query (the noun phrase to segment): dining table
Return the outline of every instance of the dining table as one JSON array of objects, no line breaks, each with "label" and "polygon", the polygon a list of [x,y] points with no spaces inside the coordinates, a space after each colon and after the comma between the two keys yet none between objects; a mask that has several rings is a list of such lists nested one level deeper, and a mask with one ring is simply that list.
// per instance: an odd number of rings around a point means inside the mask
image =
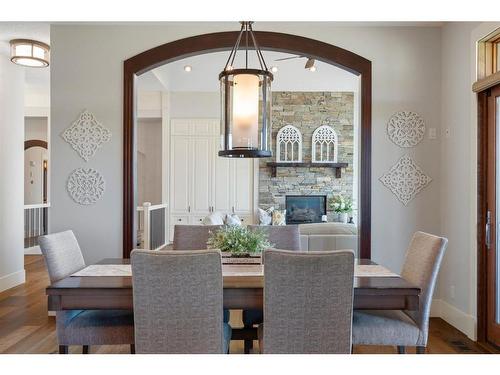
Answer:
[{"label": "dining table", "polygon": [[[104,259],[70,276],[55,282],[46,288],[49,311],[74,310],[114,310],[118,309],[133,310],[132,278],[130,268],[130,259]],[[353,308],[360,310],[419,310],[420,288],[406,280],[402,277],[367,259],[356,259],[355,266]],[[222,260],[223,288],[223,306],[227,309],[263,309],[264,268],[259,259],[244,259],[240,260],[229,257],[223,255]],[[256,339],[256,330],[245,328],[235,328],[233,334],[232,339]],[[109,269],[108,273],[102,272]]]}]

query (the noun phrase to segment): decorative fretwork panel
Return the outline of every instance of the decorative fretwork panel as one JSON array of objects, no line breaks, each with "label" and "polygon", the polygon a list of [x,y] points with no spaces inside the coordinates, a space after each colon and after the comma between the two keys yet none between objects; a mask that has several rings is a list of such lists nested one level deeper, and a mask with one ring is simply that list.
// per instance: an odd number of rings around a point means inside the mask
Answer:
[{"label": "decorative fretwork panel", "polygon": [[291,125],[286,125],[279,130],[277,134],[276,141],[276,162],[302,162],[302,135],[299,129]]},{"label": "decorative fretwork panel", "polygon": [[338,139],[337,135],[335,131],[331,126],[327,125],[322,125],[317,128],[313,133],[312,137],[311,150],[312,155],[311,156],[313,163],[332,162],[337,162],[338,148]]}]

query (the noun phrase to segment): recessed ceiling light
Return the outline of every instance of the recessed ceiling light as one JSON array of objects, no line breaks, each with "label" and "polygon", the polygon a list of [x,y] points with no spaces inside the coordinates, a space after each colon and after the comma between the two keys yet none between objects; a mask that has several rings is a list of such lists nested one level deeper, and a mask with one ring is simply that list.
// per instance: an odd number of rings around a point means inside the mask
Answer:
[{"label": "recessed ceiling light", "polygon": [[278,71],[278,67],[276,66],[272,66],[271,69],[272,72],[275,73]]},{"label": "recessed ceiling light", "polygon": [[192,71],[192,67],[190,65],[186,65],[185,67],[184,65],[184,71],[186,72],[190,72]]},{"label": "recessed ceiling light", "polygon": [[315,66],[311,66],[309,69],[309,71],[314,72],[316,71],[316,67]]}]

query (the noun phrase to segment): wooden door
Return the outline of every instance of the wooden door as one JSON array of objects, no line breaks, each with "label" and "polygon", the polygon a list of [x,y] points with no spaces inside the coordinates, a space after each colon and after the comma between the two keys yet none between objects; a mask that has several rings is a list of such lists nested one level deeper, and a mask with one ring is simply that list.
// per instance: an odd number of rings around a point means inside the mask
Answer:
[{"label": "wooden door", "polygon": [[490,89],[490,94],[487,99],[487,131],[488,135],[487,148],[487,201],[485,241],[486,243],[486,290],[486,318],[487,341],[500,347],[500,255],[500,236],[498,231],[500,223],[500,164],[499,160],[500,156],[500,85]]}]

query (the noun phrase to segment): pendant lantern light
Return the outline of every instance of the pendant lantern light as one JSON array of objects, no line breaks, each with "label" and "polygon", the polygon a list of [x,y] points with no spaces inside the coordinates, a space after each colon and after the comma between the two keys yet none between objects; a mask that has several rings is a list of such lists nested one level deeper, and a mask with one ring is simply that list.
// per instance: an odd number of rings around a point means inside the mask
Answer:
[{"label": "pendant lantern light", "polygon": [[[271,83],[273,79],[273,75],[268,69],[252,29],[252,22],[241,22],[241,29],[234,46],[230,54],[223,71],[219,74],[221,97],[221,150],[218,154],[223,157],[256,158],[271,157]],[[233,66],[238,49],[244,49],[245,59],[245,68],[237,68]],[[254,48],[259,64],[259,68],[249,68],[248,52],[250,48]]]}]

